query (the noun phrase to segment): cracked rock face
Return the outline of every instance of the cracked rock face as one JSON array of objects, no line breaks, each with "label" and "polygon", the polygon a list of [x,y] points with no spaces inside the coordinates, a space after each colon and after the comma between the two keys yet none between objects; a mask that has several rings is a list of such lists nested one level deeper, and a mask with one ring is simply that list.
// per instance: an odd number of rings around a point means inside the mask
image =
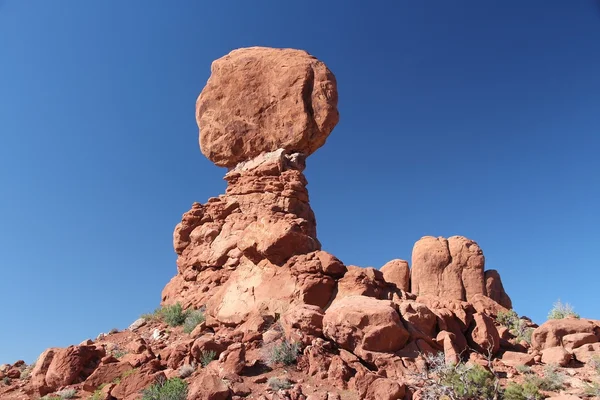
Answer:
[{"label": "cracked rock face", "polygon": [[235,50],[212,63],[211,75],[196,104],[196,117],[200,132],[199,140],[202,153],[218,166],[233,167],[240,163],[254,158],[263,153],[279,149],[310,155],[325,143],[326,139],[339,120],[337,105],[338,100],[336,78],[323,63],[303,50],[252,47]]}]

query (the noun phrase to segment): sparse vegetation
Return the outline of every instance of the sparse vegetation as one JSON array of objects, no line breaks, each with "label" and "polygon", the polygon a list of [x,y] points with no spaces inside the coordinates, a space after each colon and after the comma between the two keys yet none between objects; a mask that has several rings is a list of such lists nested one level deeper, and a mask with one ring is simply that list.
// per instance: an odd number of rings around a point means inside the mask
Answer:
[{"label": "sparse vegetation", "polygon": [[540,389],[537,381],[528,376],[524,381],[524,382],[520,384],[512,382],[507,386],[504,392],[503,400],[540,400],[545,397],[540,393]]},{"label": "sparse vegetation", "polygon": [[562,303],[559,299],[554,305],[550,311],[548,315],[548,319],[552,319],[575,318],[580,318],[580,315],[574,311],[574,308],[568,303]]},{"label": "sparse vegetation", "polygon": [[4,377],[2,380],[2,382],[6,385],[10,385],[11,383],[11,379],[8,377]]},{"label": "sparse vegetation", "polygon": [[186,364],[180,367],[178,372],[180,378],[186,378],[193,374],[193,373],[196,369],[196,365],[195,364],[189,365],[191,364]]},{"label": "sparse vegetation", "polygon": [[586,385],[584,392],[587,396],[594,398],[600,398],[600,383],[594,382],[591,383]]},{"label": "sparse vegetation", "polygon": [[125,355],[129,353],[126,350],[122,349],[119,347],[115,347],[110,351],[110,355],[118,359],[122,358]]},{"label": "sparse vegetation", "polygon": [[191,333],[196,327],[198,325],[205,321],[205,318],[203,310],[194,310],[189,312],[183,324],[184,328],[183,328],[185,333]]},{"label": "sparse vegetation", "polygon": [[188,316],[188,312],[184,311],[180,303],[179,302],[173,305],[163,307],[160,312],[161,314],[162,320],[170,326],[179,326],[183,324]]},{"label": "sparse vegetation", "polygon": [[547,365],[544,369],[544,374],[542,378],[537,377],[539,380],[539,387],[544,390],[553,391],[557,391],[563,388],[566,377],[563,373],[559,372],[557,368],[551,365]]},{"label": "sparse vegetation", "polygon": [[98,387],[88,399],[89,400],[100,400],[102,396],[101,390],[108,384],[104,383]]},{"label": "sparse vegetation", "polygon": [[461,363],[455,365],[446,363],[444,353],[439,353],[435,355],[424,355],[427,366],[427,371],[418,377],[424,382],[422,397],[423,400],[455,399],[457,400],[480,399],[498,399],[500,395],[500,389],[497,379],[493,374],[477,364],[469,365]]},{"label": "sparse vegetation", "polygon": [[213,350],[208,350],[210,351],[205,351],[201,353],[200,361],[203,367],[209,366],[207,365],[216,358],[216,352]]},{"label": "sparse vegetation", "polygon": [[267,383],[270,388],[275,391],[290,389],[292,387],[292,383],[286,378],[282,378],[273,377],[269,378]]},{"label": "sparse vegetation", "polygon": [[186,382],[179,378],[173,378],[166,380],[162,379],[142,391],[142,400],[184,400],[187,398],[188,386]]},{"label": "sparse vegetation", "polygon": [[508,312],[499,312],[495,320],[500,324],[508,328],[510,333],[516,338],[518,342],[525,340],[527,343],[531,343],[531,337],[534,329],[527,326],[527,322],[519,317],[517,313],[513,310],[509,310]]},{"label": "sparse vegetation", "polygon": [[527,374],[532,373],[532,371],[530,367],[526,365],[517,365],[515,369],[521,374]]},{"label": "sparse vegetation", "polygon": [[137,368],[132,368],[122,373],[120,378],[122,379],[127,377],[133,374],[137,371]]},{"label": "sparse vegetation", "polygon": [[70,399],[74,398],[77,392],[76,390],[71,388],[72,389],[64,389],[57,392],[56,393],[57,396],[61,399]]},{"label": "sparse vegetation", "polygon": [[119,332],[119,329],[117,328],[112,328],[109,332],[109,334],[115,334]]},{"label": "sparse vegetation", "polygon": [[600,356],[593,356],[589,362],[590,366],[595,369],[596,373],[600,375]]},{"label": "sparse vegetation", "polygon": [[299,343],[294,343],[284,340],[280,344],[276,344],[269,348],[266,355],[267,361],[266,359],[267,364],[271,366],[283,364],[284,365],[291,365],[296,362],[301,348]]}]

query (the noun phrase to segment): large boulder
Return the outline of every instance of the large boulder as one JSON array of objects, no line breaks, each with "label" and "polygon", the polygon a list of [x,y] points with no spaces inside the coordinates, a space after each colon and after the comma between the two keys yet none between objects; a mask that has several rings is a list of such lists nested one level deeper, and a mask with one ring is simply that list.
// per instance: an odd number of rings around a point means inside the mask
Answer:
[{"label": "large boulder", "polygon": [[93,346],[83,345],[81,346],[70,346],[66,348],[57,350],[47,370],[45,378],[46,385],[50,388],[56,389],[68,385],[85,380],[96,368],[100,362],[101,358],[106,355],[104,349]]},{"label": "large boulder", "polygon": [[200,132],[200,146],[204,155],[219,166],[232,167],[239,163],[253,158],[264,152],[270,152],[280,148],[309,155],[322,146],[339,119],[337,108],[337,87],[335,77],[323,63],[303,50],[252,47],[235,50],[212,63],[211,75],[196,104],[196,117]]},{"label": "large boulder", "polygon": [[380,300],[364,296],[348,296],[334,302],[327,310],[323,319],[323,331],[326,337],[336,342],[339,346],[360,356],[368,352],[395,352],[403,348],[409,337],[409,333],[404,327],[394,306],[390,301]]},{"label": "large boulder", "polygon": [[430,295],[459,300],[468,300],[475,294],[486,294],[484,280],[484,257],[482,251],[476,242],[461,236],[454,236],[449,238],[425,236],[415,243],[412,254],[411,291],[418,296]]},{"label": "large boulder", "polygon": [[383,274],[384,279],[386,282],[394,284],[397,288],[406,291],[410,291],[410,271],[409,266],[407,261],[399,259],[395,259],[386,263],[380,270]]},{"label": "large boulder", "polygon": [[562,319],[552,319],[547,321],[532,332],[532,347],[536,350],[540,350],[563,345],[563,337],[573,334],[582,333],[592,333],[600,338],[600,321],[586,319],[568,318]]},{"label": "large boulder", "polygon": [[508,309],[512,309],[512,302],[509,296],[505,291],[500,275],[497,270],[488,270],[484,272],[485,288],[487,296],[495,301],[502,306]]}]

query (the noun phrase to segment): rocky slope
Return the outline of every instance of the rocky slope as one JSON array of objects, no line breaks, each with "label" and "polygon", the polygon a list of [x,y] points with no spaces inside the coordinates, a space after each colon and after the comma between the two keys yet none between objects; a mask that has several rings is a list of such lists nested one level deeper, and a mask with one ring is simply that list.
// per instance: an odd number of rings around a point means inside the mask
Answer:
[{"label": "rocky slope", "polygon": [[308,156],[322,146],[338,121],[336,79],[325,65],[305,52],[288,49],[250,48],[237,50],[213,63],[211,77],[198,99],[196,116],[200,130],[200,149],[214,164],[228,168],[226,193],[208,200],[205,204],[194,203],[174,230],[173,243],[177,256],[177,273],[162,291],[162,305],[166,308],[179,304],[206,319],[194,327],[172,327],[156,316],[138,320],[125,332],[113,332],[65,349],[47,349],[32,367],[20,362],[0,367],[0,399],[33,399],[53,393],[93,399],[136,399],[142,396],[140,391],[155,382],[181,376],[189,385],[187,399],[379,399],[484,398],[482,394],[459,397],[431,390],[447,384],[433,368],[435,363],[464,366],[470,372],[477,364],[495,386],[496,399],[509,382],[529,382],[533,377],[551,374],[543,365],[556,365],[552,373],[565,377],[563,387],[540,387],[540,396],[564,395],[556,398],[583,398],[587,384],[595,380],[596,357],[600,356],[600,321],[571,318],[548,321],[540,327],[509,312],[513,305],[496,270],[485,270],[485,256],[475,241],[459,236],[447,238],[424,237],[414,244],[411,263],[395,259],[378,269],[346,265],[320,247],[303,171]]}]

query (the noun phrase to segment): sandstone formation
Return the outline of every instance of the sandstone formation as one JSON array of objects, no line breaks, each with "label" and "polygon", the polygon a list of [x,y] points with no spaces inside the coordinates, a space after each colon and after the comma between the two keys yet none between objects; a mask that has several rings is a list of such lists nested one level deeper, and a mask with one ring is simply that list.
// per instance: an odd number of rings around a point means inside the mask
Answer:
[{"label": "sandstone formation", "polygon": [[204,155],[219,166],[233,167],[241,162],[253,159],[263,153],[283,149],[290,153],[301,153],[309,155],[322,146],[339,119],[337,108],[337,87],[335,77],[321,61],[301,50],[254,47],[235,50],[212,63],[211,75],[196,104],[196,117],[200,131],[200,146]]},{"label": "sandstone formation", "polygon": [[322,146],[338,120],[336,80],[324,64],[305,52],[287,49],[250,48],[237,50],[213,63],[211,76],[197,101],[201,151],[217,165],[228,167],[226,193],[209,199],[205,204],[194,203],[174,229],[173,244],[177,257],[177,273],[162,291],[162,306],[180,304],[185,309],[204,313],[205,319],[190,329],[169,326],[157,316],[137,320],[125,331],[100,335],[77,346],[47,349],[31,369],[22,361],[0,367],[0,400],[35,399],[67,388],[76,391],[78,398],[129,400],[141,398],[140,391],[154,383],[179,376],[188,383],[188,400],[204,399],[221,400],[252,398],[263,400],[368,400],[429,399],[427,374],[437,353],[450,365],[464,362],[493,370],[504,387],[526,365],[540,375],[545,363],[593,370],[595,356],[600,358],[600,321],[580,319],[551,320],[539,327],[526,319],[518,319],[518,326],[502,326],[496,317],[513,307],[496,270],[485,271],[485,258],[479,244],[465,237],[423,237],[414,244],[411,269],[407,261],[394,259],[379,269],[347,265],[321,248],[303,172],[307,156]]}]

